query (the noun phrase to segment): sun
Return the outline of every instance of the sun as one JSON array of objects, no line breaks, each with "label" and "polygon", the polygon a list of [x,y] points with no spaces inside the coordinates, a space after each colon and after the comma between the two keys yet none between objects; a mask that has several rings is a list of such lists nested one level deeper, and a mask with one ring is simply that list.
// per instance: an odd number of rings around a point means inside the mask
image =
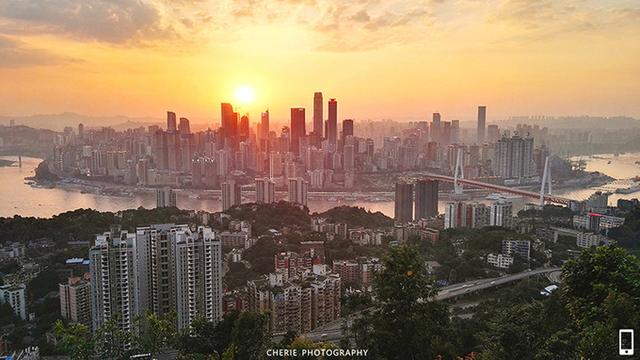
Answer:
[{"label": "sun", "polygon": [[242,85],[235,90],[235,99],[241,103],[245,104],[249,103],[253,101],[255,97],[255,93],[253,88],[249,86],[243,85]]}]

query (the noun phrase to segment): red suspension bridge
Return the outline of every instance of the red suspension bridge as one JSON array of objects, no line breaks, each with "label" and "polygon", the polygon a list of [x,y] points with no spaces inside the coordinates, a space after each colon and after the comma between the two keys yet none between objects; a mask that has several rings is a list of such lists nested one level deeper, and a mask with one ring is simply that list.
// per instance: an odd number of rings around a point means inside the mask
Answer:
[{"label": "red suspension bridge", "polygon": [[[435,174],[428,174],[423,176],[424,178],[428,179],[452,183],[456,183],[475,188],[487,189],[505,193],[509,193],[535,199],[539,199],[541,195],[537,192],[530,191],[494,184],[461,178],[456,179],[450,176]],[[543,196],[544,202],[558,204],[568,206],[574,200],[557,196],[550,194],[544,194]]]},{"label": "red suspension bridge", "polygon": [[436,174],[428,174],[424,177],[428,179],[453,183],[455,193],[461,194],[463,185],[475,188],[488,189],[506,193],[509,193],[531,198],[537,199],[541,206],[547,203],[554,203],[569,206],[574,200],[557,196],[551,194],[551,173],[549,163],[549,156],[545,160],[543,174],[541,180],[541,187],[540,192],[535,192],[494,184],[474,180],[464,179],[463,154],[462,149],[458,149],[457,157],[455,166],[454,177]]}]

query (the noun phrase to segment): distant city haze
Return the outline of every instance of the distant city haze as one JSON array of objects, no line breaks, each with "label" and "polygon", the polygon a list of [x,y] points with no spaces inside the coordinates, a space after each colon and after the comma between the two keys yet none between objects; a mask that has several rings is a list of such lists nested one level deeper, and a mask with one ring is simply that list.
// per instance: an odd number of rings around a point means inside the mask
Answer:
[{"label": "distant city haze", "polygon": [[[212,123],[218,119],[220,102],[233,102],[240,113],[249,113],[252,124],[259,120],[260,112],[268,108],[274,122],[288,119],[290,107],[305,107],[310,116],[316,90],[339,101],[338,119],[380,119],[409,120],[426,119],[433,111],[462,122],[475,120],[478,105],[487,105],[487,123],[518,115],[579,115],[640,117],[640,61],[640,10],[636,0],[596,1],[525,1],[521,0],[485,1],[288,1],[266,0],[254,2],[222,1],[143,1],[100,2],[99,6],[76,7],[74,2],[39,2],[3,1],[0,5],[0,114],[11,116],[72,112],[94,116],[121,115],[162,119],[165,111],[173,110],[197,123]],[[246,104],[238,104],[238,88]]]}]

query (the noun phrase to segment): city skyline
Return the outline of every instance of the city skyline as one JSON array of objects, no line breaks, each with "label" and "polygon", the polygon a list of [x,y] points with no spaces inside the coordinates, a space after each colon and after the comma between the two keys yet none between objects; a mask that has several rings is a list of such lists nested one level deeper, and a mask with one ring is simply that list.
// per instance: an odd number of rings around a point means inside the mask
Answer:
[{"label": "city skyline", "polygon": [[640,90],[637,59],[640,54],[637,3],[628,0],[539,2],[522,0],[509,0],[480,3],[467,0],[411,2],[402,1],[343,4],[332,1],[273,2],[268,0],[252,3],[199,1],[171,3],[161,0],[105,2],[75,7],[71,1],[58,4],[6,1],[0,8],[0,73],[7,88],[0,97],[1,113],[12,116],[72,112],[94,115],[158,116],[158,109],[179,109],[194,121],[216,118],[218,102],[236,102],[235,95],[254,100],[240,110],[256,115],[268,107],[274,119],[285,118],[290,107],[306,107],[311,115],[313,92],[321,90],[326,97],[336,97],[341,103],[339,118],[417,120],[434,111],[464,121],[474,119],[477,104],[489,104],[488,121],[527,114],[614,116],[618,115],[640,117],[640,107],[633,96]]},{"label": "city skyline", "polygon": [[234,359],[259,360],[280,358],[445,359],[605,359],[640,353],[633,329],[640,321],[640,258],[640,0],[0,0],[0,320],[0,359]]}]

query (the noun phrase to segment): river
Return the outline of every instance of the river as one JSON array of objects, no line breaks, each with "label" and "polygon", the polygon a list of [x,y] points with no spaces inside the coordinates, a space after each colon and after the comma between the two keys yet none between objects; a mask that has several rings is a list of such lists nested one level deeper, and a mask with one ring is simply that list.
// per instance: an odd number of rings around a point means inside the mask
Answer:
[{"label": "river", "polygon": [[[83,193],[77,190],[70,190],[59,187],[51,188],[38,188],[25,184],[24,177],[34,176],[34,170],[41,160],[36,158],[23,157],[22,168],[16,166],[0,167],[0,216],[6,217],[16,215],[42,217],[50,217],[55,214],[80,208],[91,208],[101,211],[114,211],[142,207],[151,208],[155,206],[155,195],[151,193],[136,194],[130,197]],[[602,155],[597,158],[584,158],[587,162],[587,171],[599,171],[618,179],[626,179],[640,175],[640,166],[634,163],[640,159],[640,153],[622,154],[618,158],[611,155]],[[389,216],[393,216],[394,210],[394,201],[308,199],[308,206],[312,212],[321,212],[333,207],[341,205],[360,206],[372,211],[380,211]],[[221,211],[221,204],[219,200],[198,199],[191,197],[186,193],[179,192],[177,201],[180,208],[212,211]],[[623,182],[615,182],[614,184],[601,187],[576,190],[560,190],[553,193],[562,196],[578,199],[584,199],[597,190],[604,190],[618,186]],[[640,197],[640,192],[625,195],[615,194],[610,197],[610,203],[614,204],[619,197],[627,198]],[[16,160],[16,157],[0,157],[1,159]],[[440,201],[439,207],[442,212],[444,205],[444,201]]]}]

